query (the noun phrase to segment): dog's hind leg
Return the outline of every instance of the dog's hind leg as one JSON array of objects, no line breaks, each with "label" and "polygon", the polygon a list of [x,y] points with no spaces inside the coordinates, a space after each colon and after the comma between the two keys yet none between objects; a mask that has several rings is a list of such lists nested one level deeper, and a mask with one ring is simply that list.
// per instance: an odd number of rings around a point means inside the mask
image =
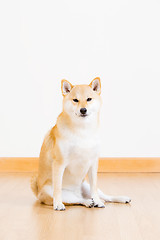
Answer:
[{"label": "dog's hind leg", "polygon": [[[83,205],[87,207],[93,207],[93,200],[91,199],[86,199],[80,194],[76,192],[64,189],[62,189],[62,202],[67,205]],[[45,204],[48,205],[52,206],[53,204],[53,189],[51,185],[44,185],[42,189],[40,191],[38,195],[38,198],[40,202]]]},{"label": "dog's hind leg", "polygon": [[127,203],[131,202],[131,199],[129,197],[125,196],[112,196],[104,194],[100,189],[98,189],[98,193],[100,198],[106,202],[122,203]]},{"label": "dog's hind leg", "polygon": [[[98,194],[100,198],[106,202],[124,203],[128,203],[132,201],[131,200],[129,197],[125,196],[112,196],[104,194],[99,188],[98,190]],[[82,184],[82,195],[85,197],[90,198],[90,186],[85,180]]]},{"label": "dog's hind leg", "polygon": [[84,197],[80,194],[70,190],[63,189],[62,192],[62,202],[67,205],[83,205],[90,208],[94,206],[94,203],[92,199],[90,199],[82,198]]}]

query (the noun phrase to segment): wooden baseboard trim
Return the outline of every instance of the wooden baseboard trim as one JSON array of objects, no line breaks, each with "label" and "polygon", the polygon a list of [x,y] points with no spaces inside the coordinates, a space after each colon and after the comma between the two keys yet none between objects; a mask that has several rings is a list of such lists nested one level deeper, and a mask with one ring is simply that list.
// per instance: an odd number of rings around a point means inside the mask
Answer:
[{"label": "wooden baseboard trim", "polygon": [[6,157],[4,158],[0,158],[0,172],[36,172],[38,169],[38,158],[26,157]]},{"label": "wooden baseboard trim", "polygon": [[[107,172],[160,172],[160,158],[156,157],[158,158],[100,158],[99,161],[99,165],[98,172],[104,173]],[[34,157],[36,158],[0,158],[0,172],[37,172],[38,168],[38,158]]]},{"label": "wooden baseboard trim", "polygon": [[99,162],[99,166],[98,171],[101,172],[160,172],[160,158],[156,157],[158,158],[133,158],[129,157],[131,158],[101,158]]}]

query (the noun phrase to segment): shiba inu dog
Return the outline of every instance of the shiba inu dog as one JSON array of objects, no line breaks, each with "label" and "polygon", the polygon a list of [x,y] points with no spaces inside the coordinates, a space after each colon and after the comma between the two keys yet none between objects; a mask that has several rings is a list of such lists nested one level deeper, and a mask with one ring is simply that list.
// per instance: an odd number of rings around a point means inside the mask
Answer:
[{"label": "shiba inu dog", "polygon": [[[96,77],[89,85],[76,85],[74,86],[66,80],[62,80],[61,87],[63,98],[63,111],[58,117],[56,124],[47,134],[42,145],[39,160],[39,165],[38,176],[32,177],[31,182],[31,187],[35,195],[36,195],[40,202],[49,205],[53,205],[55,210],[65,210],[65,204],[80,204],[89,207],[97,207],[101,208],[105,207],[104,202],[115,202],[128,203],[131,201],[129,197],[122,196],[116,197],[105,195],[101,190],[97,189],[97,174],[99,151],[98,129],[99,123],[99,115],[101,103],[101,85],[100,78]],[[89,183],[84,180],[88,173]]]}]

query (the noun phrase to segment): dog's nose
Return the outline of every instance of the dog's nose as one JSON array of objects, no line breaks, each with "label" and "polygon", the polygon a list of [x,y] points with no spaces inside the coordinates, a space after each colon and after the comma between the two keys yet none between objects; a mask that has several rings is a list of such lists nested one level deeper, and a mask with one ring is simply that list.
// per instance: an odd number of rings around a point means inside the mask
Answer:
[{"label": "dog's nose", "polygon": [[81,108],[80,110],[81,114],[86,114],[87,110],[86,108]]}]

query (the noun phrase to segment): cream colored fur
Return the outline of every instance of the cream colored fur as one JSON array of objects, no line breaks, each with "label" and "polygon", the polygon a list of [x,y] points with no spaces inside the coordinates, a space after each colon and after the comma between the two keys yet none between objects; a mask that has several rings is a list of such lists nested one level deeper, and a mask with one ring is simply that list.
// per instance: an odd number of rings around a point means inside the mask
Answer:
[{"label": "cream colored fur", "polygon": [[[31,188],[39,200],[41,202],[48,205],[53,205],[55,210],[64,210],[65,208],[64,204],[81,204],[87,207],[105,207],[104,201],[115,202],[124,202],[122,203],[130,202],[130,198],[126,197],[117,197],[107,196],[97,188],[97,172],[99,152],[99,140],[98,136],[99,114],[101,103],[101,99],[100,95],[101,91],[101,83],[99,78],[95,78],[89,85],[78,85],[74,86],[66,80],[62,80],[63,107],[63,111],[58,117],[56,125],[47,133],[42,146],[39,159],[39,164],[38,177],[34,176],[31,180]],[[87,174],[89,178],[89,184],[84,180]],[[82,110],[87,112],[82,114]]]}]

